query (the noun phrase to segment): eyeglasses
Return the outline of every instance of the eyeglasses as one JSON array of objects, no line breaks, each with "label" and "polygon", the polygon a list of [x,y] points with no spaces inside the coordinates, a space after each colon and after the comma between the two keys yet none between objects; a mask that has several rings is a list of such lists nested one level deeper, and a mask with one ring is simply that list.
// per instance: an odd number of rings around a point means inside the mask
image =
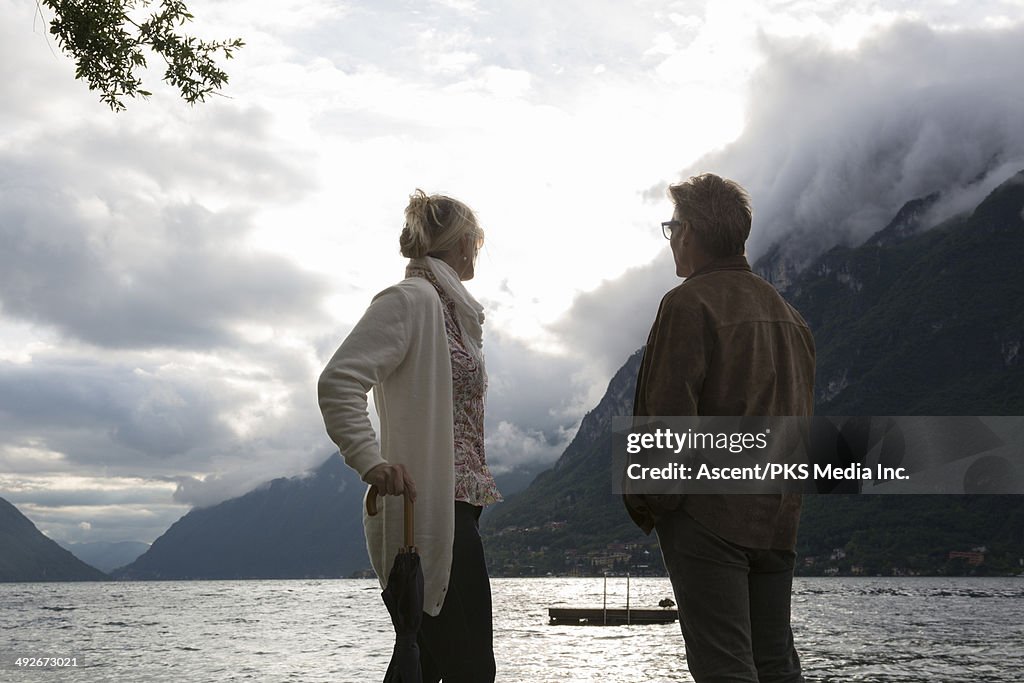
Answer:
[{"label": "eyeglasses", "polygon": [[671,240],[673,232],[677,227],[681,227],[683,223],[681,221],[673,220],[662,222],[661,225],[663,234],[665,238]]}]

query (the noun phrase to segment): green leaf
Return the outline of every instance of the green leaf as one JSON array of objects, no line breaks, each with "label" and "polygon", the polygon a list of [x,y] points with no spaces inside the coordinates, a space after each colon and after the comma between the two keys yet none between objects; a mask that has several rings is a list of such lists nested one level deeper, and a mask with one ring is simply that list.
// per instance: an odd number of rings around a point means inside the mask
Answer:
[{"label": "green leaf", "polygon": [[128,17],[129,10],[152,5],[152,0],[39,0],[41,6],[53,12],[49,32],[56,37],[59,47],[76,61],[75,78],[85,80],[90,90],[99,91],[101,101],[115,111],[124,111],[124,97],[151,96],[151,91],[141,89],[142,81],[137,72],[148,64],[142,49],[158,54],[168,66],[162,79],[179,89],[180,95],[187,103],[204,102],[207,95],[217,92],[228,82],[228,75],[216,65],[215,58],[219,51],[227,59],[232,58],[231,51],[245,45],[240,39],[207,42],[176,31],[194,18],[181,0],[162,0],[159,8],[140,24]]}]

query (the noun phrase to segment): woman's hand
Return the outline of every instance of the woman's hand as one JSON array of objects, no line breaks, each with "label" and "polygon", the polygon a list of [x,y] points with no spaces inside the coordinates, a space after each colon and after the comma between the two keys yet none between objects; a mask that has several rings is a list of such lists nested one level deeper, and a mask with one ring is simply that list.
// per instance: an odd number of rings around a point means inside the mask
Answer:
[{"label": "woman's hand", "polygon": [[363,478],[365,482],[376,488],[379,495],[406,495],[412,503],[416,501],[416,489],[412,477],[402,464],[391,465],[387,464],[381,464],[371,469]]}]

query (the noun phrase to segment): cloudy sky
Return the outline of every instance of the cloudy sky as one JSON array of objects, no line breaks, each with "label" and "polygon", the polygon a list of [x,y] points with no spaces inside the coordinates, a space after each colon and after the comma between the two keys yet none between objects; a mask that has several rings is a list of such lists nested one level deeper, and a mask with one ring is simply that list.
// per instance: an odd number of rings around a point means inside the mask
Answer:
[{"label": "cloudy sky", "polygon": [[486,306],[485,347],[489,365],[488,458],[497,472],[553,462],[618,365],[643,342],[661,294],[676,282],[658,222],[671,216],[664,187],[695,171],[712,170],[742,182],[754,197],[755,224],[748,251],[753,259],[777,244],[797,263],[836,243],[856,243],[882,227],[907,199],[943,190],[934,221],[963,210],[1024,164],[1023,1],[956,2],[436,1],[192,0],[193,32],[208,38],[242,37],[247,44],[230,63],[227,94],[190,109],[152,72],[145,86],[155,95],[115,115],[73,77],[74,67],[53,42],[34,0],[0,1],[0,492],[58,541],[153,540],[192,506],[216,503],[271,478],[298,474],[331,454],[315,401],[315,377],[376,292],[403,276],[397,240],[407,197],[416,187],[460,197],[475,209],[488,235],[471,289]]}]

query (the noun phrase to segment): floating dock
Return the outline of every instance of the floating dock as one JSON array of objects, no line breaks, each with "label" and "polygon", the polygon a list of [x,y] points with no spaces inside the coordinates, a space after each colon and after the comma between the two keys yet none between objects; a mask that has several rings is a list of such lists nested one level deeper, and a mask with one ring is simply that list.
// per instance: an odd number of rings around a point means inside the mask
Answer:
[{"label": "floating dock", "polygon": [[678,614],[675,609],[626,609],[618,608],[606,609],[601,607],[589,608],[553,608],[548,608],[549,618],[549,623],[553,625],[616,625],[639,624],[665,624],[675,622]]},{"label": "floating dock", "polygon": [[[549,625],[619,625],[642,624],[666,624],[675,622],[679,616],[677,610],[671,608],[649,609],[630,609],[630,575],[626,573],[626,608],[607,608],[607,573],[604,578],[604,589],[603,606],[578,608],[570,607],[548,607]],[[665,600],[662,604],[674,606],[672,600]]]}]

